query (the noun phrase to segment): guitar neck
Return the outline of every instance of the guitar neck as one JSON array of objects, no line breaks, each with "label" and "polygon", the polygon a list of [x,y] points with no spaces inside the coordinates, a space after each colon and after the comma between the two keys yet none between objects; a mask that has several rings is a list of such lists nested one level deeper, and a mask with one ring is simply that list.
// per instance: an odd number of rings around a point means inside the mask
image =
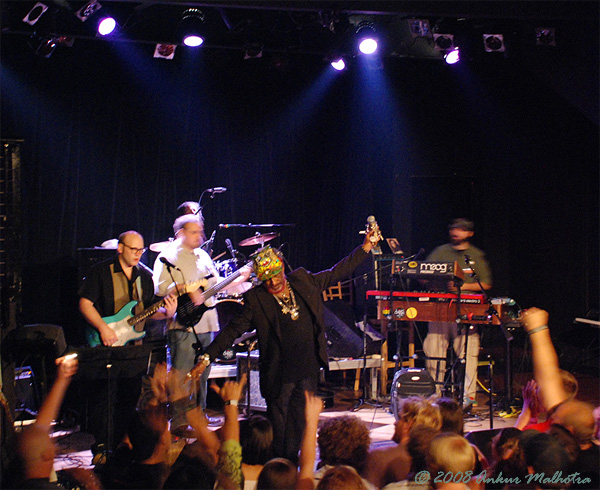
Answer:
[{"label": "guitar neck", "polygon": [[165,306],[165,302],[163,298],[139,314],[127,320],[127,321],[130,326],[134,326],[151,316],[161,307]]},{"label": "guitar neck", "polygon": [[213,296],[223,289],[231,283],[241,275],[241,269],[240,269],[229,276],[222,281],[214,285],[202,293],[204,301],[205,301]]}]

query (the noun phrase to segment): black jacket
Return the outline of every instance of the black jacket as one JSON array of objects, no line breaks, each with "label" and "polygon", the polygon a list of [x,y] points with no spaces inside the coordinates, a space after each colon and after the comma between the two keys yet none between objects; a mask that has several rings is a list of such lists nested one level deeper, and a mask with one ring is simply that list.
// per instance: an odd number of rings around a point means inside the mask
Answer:
[{"label": "black jacket", "polygon": [[[221,331],[205,352],[213,359],[218,356],[245,332],[256,329],[260,352],[259,359],[260,382],[261,394],[268,401],[279,394],[282,386],[282,347],[278,313],[279,306],[273,299],[271,295],[262,284],[244,294],[244,310],[226,326]],[[328,358],[326,346],[322,291],[348,277],[368,255],[361,247],[357,247],[353,252],[330,269],[316,273],[312,273],[303,268],[295,269],[286,276],[295,293],[303,299],[311,312],[318,348],[319,361],[322,367],[328,367]]]}]

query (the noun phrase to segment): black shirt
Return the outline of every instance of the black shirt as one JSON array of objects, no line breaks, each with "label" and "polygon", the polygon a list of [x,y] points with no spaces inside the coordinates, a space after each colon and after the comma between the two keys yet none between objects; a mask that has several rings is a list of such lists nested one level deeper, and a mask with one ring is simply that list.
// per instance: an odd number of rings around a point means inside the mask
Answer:
[{"label": "black shirt", "polygon": [[[88,299],[94,303],[94,306],[102,317],[116,314],[115,307],[113,282],[111,272],[111,265],[114,265],[114,272],[124,274],[118,256],[101,262],[93,266],[89,274],[84,279],[83,285],[80,289],[79,296]],[[154,285],[151,272],[144,264],[140,263],[132,269],[132,279],[127,279],[129,286],[129,299],[133,300],[133,288],[135,281],[139,276],[141,280],[142,300],[145,309],[155,302],[154,289]]]},{"label": "black shirt", "polygon": [[295,382],[305,378],[317,376],[320,368],[318,359],[315,326],[313,317],[307,305],[299,295],[295,294],[296,302],[299,309],[299,317],[293,321],[290,314],[283,314],[278,304],[278,314],[282,340],[282,366],[283,382]]}]

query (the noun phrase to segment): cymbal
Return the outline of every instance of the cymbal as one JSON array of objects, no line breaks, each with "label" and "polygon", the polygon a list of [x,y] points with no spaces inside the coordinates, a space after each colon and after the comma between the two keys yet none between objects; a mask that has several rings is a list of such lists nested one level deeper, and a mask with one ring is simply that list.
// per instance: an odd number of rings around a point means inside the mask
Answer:
[{"label": "cymbal", "polygon": [[273,232],[272,233],[258,234],[243,240],[238,243],[238,246],[243,246],[262,245],[267,242],[279,236],[279,233]]},{"label": "cymbal", "polygon": [[171,238],[170,240],[159,242],[154,243],[149,245],[149,248],[151,251],[159,253],[165,250],[174,242]]}]

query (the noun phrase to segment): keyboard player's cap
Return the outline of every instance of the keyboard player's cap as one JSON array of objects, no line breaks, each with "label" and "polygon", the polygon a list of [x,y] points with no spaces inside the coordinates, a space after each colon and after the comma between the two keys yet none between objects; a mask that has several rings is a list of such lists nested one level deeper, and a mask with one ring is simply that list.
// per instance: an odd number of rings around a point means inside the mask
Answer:
[{"label": "keyboard player's cap", "polygon": [[471,221],[465,218],[459,218],[452,221],[449,226],[449,229],[453,229],[458,228],[467,231],[474,231],[474,223]]}]

